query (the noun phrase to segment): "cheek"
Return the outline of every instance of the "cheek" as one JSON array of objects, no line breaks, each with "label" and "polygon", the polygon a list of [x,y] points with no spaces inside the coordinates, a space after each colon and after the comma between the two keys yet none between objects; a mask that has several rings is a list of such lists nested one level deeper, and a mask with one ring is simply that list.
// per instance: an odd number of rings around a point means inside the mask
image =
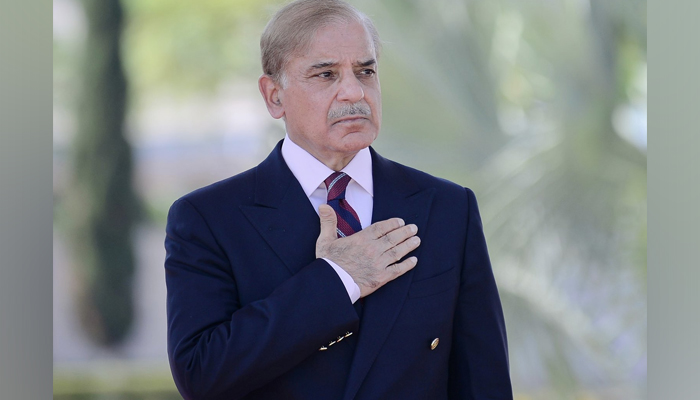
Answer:
[{"label": "cheek", "polygon": [[311,96],[299,96],[292,99],[288,99],[287,109],[289,114],[293,114],[297,123],[302,125],[315,124],[319,123],[319,120],[326,121],[327,110],[325,110],[320,102],[316,100]]},{"label": "cheek", "polygon": [[377,89],[371,89],[373,90],[368,90],[366,93],[366,98],[370,101],[373,108],[375,112],[379,115],[381,115],[381,92]]},{"label": "cheek", "polygon": [[331,107],[331,103],[325,98],[317,98],[319,99],[311,98],[309,99],[308,104],[310,118],[313,118],[315,123],[321,123],[326,124],[327,120],[328,113]]},{"label": "cheek", "polygon": [[378,130],[380,126],[382,118],[382,108],[381,103],[379,100],[376,104],[375,102],[374,111],[374,118],[373,118],[377,127]]}]

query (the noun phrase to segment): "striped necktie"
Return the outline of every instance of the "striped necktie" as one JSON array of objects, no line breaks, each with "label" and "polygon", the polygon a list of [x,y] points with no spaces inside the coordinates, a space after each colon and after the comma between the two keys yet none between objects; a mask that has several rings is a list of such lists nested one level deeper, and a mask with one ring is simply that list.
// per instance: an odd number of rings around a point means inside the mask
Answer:
[{"label": "striped necktie", "polygon": [[351,177],[343,172],[333,172],[324,182],[328,191],[327,200],[327,204],[331,206],[335,211],[337,216],[337,233],[338,237],[346,237],[362,230],[361,224],[358,216],[354,210],[345,199],[346,189]]}]

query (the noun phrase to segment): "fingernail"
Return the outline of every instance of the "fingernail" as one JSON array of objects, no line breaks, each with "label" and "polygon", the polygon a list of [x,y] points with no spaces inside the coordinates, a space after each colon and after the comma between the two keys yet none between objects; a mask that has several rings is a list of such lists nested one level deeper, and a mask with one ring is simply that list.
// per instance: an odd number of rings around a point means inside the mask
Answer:
[{"label": "fingernail", "polygon": [[410,224],[410,229],[411,233],[417,233],[418,229],[416,225],[412,224],[411,226]]},{"label": "fingernail", "polygon": [[328,207],[319,207],[319,214],[322,216],[331,216],[330,211]]},{"label": "fingernail", "polygon": [[409,258],[413,264],[417,264],[417,257],[413,256]]},{"label": "fingernail", "polygon": [[399,224],[400,226],[404,226],[405,224],[404,220],[399,218]]},{"label": "fingernail", "polygon": [[419,237],[415,236],[411,238],[411,240],[412,244],[417,246],[421,241]]}]

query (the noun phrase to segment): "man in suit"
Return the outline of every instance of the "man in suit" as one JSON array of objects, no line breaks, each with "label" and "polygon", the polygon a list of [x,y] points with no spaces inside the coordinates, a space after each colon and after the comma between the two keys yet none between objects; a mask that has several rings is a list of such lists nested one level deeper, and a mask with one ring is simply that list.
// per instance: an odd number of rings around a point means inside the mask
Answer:
[{"label": "man in suit", "polygon": [[380,157],[370,146],[379,133],[381,122],[381,97],[378,73],[379,39],[370,19],[341,0],[298,0],[284,7],[271,19],[261,38],[263,73],[258,83],[271,117],[284,119],[287,134],[267,158],[255,168],[186,195],[174,203],[168,216],[165,265],[168,294],[168,353],[175,382],[185,399],[512,399],[504,322],[474,194],[468,189]]}]

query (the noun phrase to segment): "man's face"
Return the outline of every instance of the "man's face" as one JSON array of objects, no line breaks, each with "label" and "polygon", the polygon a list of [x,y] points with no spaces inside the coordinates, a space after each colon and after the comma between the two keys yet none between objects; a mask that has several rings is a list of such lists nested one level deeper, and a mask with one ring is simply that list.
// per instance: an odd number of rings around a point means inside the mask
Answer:
[{"label": "man's face", "polygon": [[371,38],[361,23],[353,21],[348,23],[336,23],[318,29],[306,53],[292,56],[286,68],[286,86],[278,91],[288,134],[293,141],[333,169],[344,166],[360,150],[370,145],[378,135],[381,123],[381,93],[377,70],[376,54]]}]

